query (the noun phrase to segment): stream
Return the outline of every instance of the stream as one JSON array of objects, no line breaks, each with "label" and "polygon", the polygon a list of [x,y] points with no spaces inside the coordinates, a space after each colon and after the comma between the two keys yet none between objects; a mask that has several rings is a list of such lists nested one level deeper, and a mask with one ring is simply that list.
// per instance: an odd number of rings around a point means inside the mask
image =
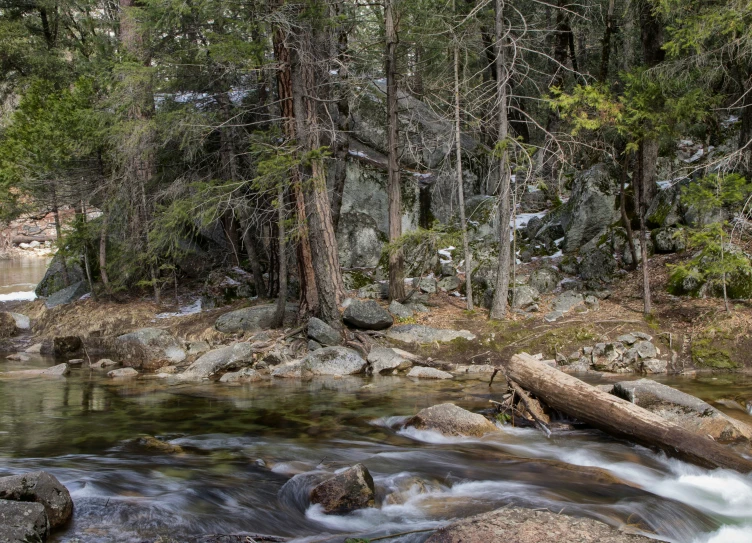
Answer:
[{"label": "stream", "polygon": [[[0,380],[0,476],[36,470],[49,470],[70,489],[76,505],[72,524],[52,537],[53,542],[153,542],[160,534],[176,538],[205,534],[251,532],[290,537],[299,542],[342,541],[347,537],[370,537],[438,527],[453,519],[515,504],[592,517],[616,526],[625,525],[667,541],[693,543],[752,542],[752,478],[731,472],[703,470],[591,430],[563,431],[547,439],[536,430],[505,427],[502,434],[482,439],[448,438],[432,432],[399,429],[399,421],[425,407],[449,401],[474,411],[484,408],[503,391],[480,380],[417,383],[397,377],[322,379],[305,382],[281,380],[246,385],[202,384],[169,385],[157,380],[113,382],[100,373],[79,369],[62,379]],[[378,507],[345,515],[326,515],[306,502],[305,478],[294,475],[317,470],[332,471],[359,462],[367,466],[375,479]],[[708,399],[748,392],[752,379],[746,375],[720,378],[663,379],[668,383]],[[146,433],[183,447],[183,454],[163,454],[137,446],[132,439]],[[2,361],[3,370],[48,366],[53,362],[39,357],[25,363]],[[405,542],[422,542],[427,532],[396,539]],[[624,483],[592,470],[599,467]]]},{"label": "stream", "polygon": [[43,278],[49,262],[48,258],[25,258],[23,259],[0,259],[0,302],[27,300],[34,300],[36,296],[33,291],[39,281]]},{"label": "stream", "polygon": [[[154,379],[112,381],[102,372],[74,368],[68,378],[0,379],[0,476],[39,470],[49,471],[70,489],[75,505],[73,521],[49,540],[56,543],[142,543],[164,536],[180,541],[202,534],[260,533],[287,537],[298,543],[341,542],[350,537],[369,538],[422,530],[388,541],[421,543],[432,530],[454,520],[511,504],[591,517],[666,541],[681,543],[747,543],[752,541],[752,477],[728,471],[701,469],[589,429],[559,431],[548,440],[537,430],[504,426],[502,433],[481,439],[444,437],[431,431],[401,430],[401,422],[423,408],[448,401],[475,412],[488,408],[488,399],[501,399],[502,384],[489,388],[486,380],[414,381],[401,377],[323,378],[306,381],[280,379],[251,384],[171,383]],[[344,515],[325,515],[318,506],[309,506],[305,473],[336,470],[359,462],[369,469],[375,481],[377,507]],[[660,381],[710,401],[735,397],[752,399],[752,375],[736,374],[727,376],[665,377]],[[5,268],[0,261],[0,295],[31,291],[23,265]],[[184,449],[182,453],[163,454],[134,443],[135,437],[152,435]],[[0,354],[0,371],[52,366],[56,361],[38,355],[26,362],[8,361]],[[730,414],[752,424],[752,418],[743,410],[726,410]],[[603,378],[587,376],[594,383]]]}]

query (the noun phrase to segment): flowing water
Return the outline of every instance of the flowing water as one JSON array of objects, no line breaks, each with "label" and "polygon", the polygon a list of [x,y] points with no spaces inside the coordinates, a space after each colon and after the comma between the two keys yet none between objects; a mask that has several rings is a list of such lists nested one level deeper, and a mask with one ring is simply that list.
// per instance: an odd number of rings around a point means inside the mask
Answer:
[{"label": "flowing water", "polygon": [[[501,434],[481,439],[447,438],[435,433],[400,429],[405,418],[430,405],[449,401],[476,412],[488,407],[488,399],[497,399],[503,390],[476,379],[417,383],[398,377],[323,379],[304,382],[282,380],[244,385],[167,383],[158,380],[112,381],[99,372],[76,368],[68,378],[0,379],[0,476],[38,470],[53,472],[71,491],[75,504],[73,521],[51,539],[57,543],[124,543],[153,541],[162,534],[181,542],[200,534],[263,533],[288,537],[299,543],[340,542],[349,537],[373,537],[433,529],[456,519],[513,504],[587,516],[676,543],[747,543],[752,541],[752,477],[721,470],[709,471],[674,460],[592,430],[562,431],[547,439],[535,430],[504,426]],[[331,472],[360,461],[374,476],[378,507],[345,515],[326,515],[306,500],[313,472]],[[710,401],[726,398],[752,399],[752,376],[735,375],[716,378],[665,378],[665,382]],[[0,262],[0,297],[27,297],[44,272],[44,260]],[[183,448],[182,454],[165,454],[141,447],[133,439],[150,434]],[[55,361],[39,357],[23,363],[8,361],[0,354],[0,371],[51,366]],[[389,540],[405,543],[421,543],[429,532],[424,531]],[[752,423],[745,411],[729,411],[735,416]]]},{"label": "flowing water", "polygon": [[[674,542],[727,543],[752,541],[752,478],[727,471],[700,469],[591,430],[558,432],[549,440],[535,430],[506,427],[500,435],[482,439],[446,438],[432,432],[401,430],[400,421],[424,407],[449,401],[472,410],[483,409],[502,392],[478,380],[415,383],[398,377],[324,379],[305,382],[278,381],[245,385],[203,384],[168,384],[157,380],[116,382],[83,368],[62,379],[0,380],[0,476],[40,469],[52,472],[70,489],[75,502],[74,522],[53,537],[53,542],[152,542],[160,533],[178,539],[204,534],[251,532],[290,537],[300,542],[342,541],[347,537],[370,537],[438,527],[452,519],[515,504],[588,516]],[[361,461],[374,475],[378,507],[345,515],[327,515],[305,501],[312,471],[334,471]],[[723,380],[668,380],[674,385],[707,398],[743,394],[750,389],[750,378],[736,375]],[[132,440],[142,434],[155,435],[185,449],[182,454],[164,454],[138,447]],[[0,361],[6,370],[50,365],[50,361],[38,358],[26,363]],[[420,542],[428,532],[404,536],[396,541]]]},{"label": "flowing water", "polygon": [[36,285],[44,276],[49,260],[44,258],[28,258],[24,259],[0,259],[0,301],[32,300],[36,297],[33,291]]}]

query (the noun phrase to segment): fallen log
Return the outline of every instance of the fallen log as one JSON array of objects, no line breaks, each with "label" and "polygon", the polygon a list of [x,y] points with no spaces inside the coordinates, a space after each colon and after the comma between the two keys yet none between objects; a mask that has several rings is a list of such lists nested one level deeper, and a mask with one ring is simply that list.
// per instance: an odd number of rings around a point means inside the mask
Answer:
[{"label": "fallen log", "polygon": [[655,447],[674,457],[708,468],[725,468],[747,473],[752,472],[752,461],[742,457],[723,445],[706,436],[688,431],[680,426],[627,401],[600,390],[574,377],[542,363],[529,355],[523,354],[514,355],[505,365],[506,375],[552,408],[616,437],[623,438],[648,447]]},{"label": "fallen log", "polygon": [[11,240],[11,244],[18,245],[22,243],[31,243],[35,241],[42,243],[49,241],[49,242],[53,242],[57,239],[55,237],[50,235],[44,236],[36,236],[18,235],[14,235]]}]

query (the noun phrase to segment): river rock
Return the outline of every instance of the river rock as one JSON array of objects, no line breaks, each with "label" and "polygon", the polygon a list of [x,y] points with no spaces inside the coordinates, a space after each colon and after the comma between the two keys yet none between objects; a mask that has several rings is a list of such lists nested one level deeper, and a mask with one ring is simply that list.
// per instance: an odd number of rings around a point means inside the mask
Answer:
[{"label": "river rock", "polygon": [[45,306],[49,309],[74,302],[90,291],[88,283],[82,280],[72,284],[68,287],[54,293],[48,296],[45,301]]},{"label": "river rock", "polygon": [[361,329],[370,330],[381,330],[392,326],[393,322],[392,316],[374,300],[364,301],[355,300],[345,309],[343,317],[344,322],[351,326]]},{"label": "river rock", "polygon": [[371,366],[373,375],[377,375],[384,371],[404,370],[412,367],[412,362],[399,354],[396,349],[381,347],[373,347],[368,355],[367,360]]},{"label": "river rock", "polygon": [[428,294],[432,294],[436,293],[437,289],[437,282],[435,278],[431,277],[425,277],[420,279],[416,278],[412,280],[412,285],[415,289],[416,287],[422,292]]},{"label": "river rock", "polygon": [[274,368],[271,373],[272,377],[281,378],[302,378],[302,361],[291,362],[291,363],[280,365]]},{"label": "river rock", "polygon": [[136,378],[139,374],[139,372],[133,368],[129,367],[112,370],[107,373],[108,377],[113,379]]},{"label": "river rock", "polygon": [[422,379],[453,379],[453,374],[435,368],[427,367],[416,367],[411,368],[406,377]]},{"label": "river rock", "polygon": [[662,360],[655,358],[649,358],[642,361],[640,367],[641,372],[647,374],[663,374],[667,373],[668,367],[668,361]]},{"label": "river rock", "polygon": [[618,396],[680,425],[686,429],[702,435],[709,435],[717,440],[726,441],[742,440],[749,441],[752,437],[752,427],[728,416],[700,399],[649,379],[642,379],[635,381],[623,381],[615,384],[613,393]]},{"label": "river rock", "polygon": [[10,313],[4,312],[0,312],[0,338],[7,338],[15,336],[18,332],[18,329],[16,325],[16,321]]},{"label": "river rock", "polygon": [[470,341],[476,339],[475,335],[466,330],[459,331],[434,328],[422,325],[401,325],[392,327],[386,334],[387,338],[405,343],[447,343],[461,338]]},{"label": "river rock", "polygon": [[35,502],[42,505],[52,528],[62,526],[70,519],[73,509],[73,502],[67,488],[63,485],[52,475],[43,471],[38,471],[7,477],[0,478],[0,500],[9,500],[27,502]]},{"label": "river rock", "polygon": [[494,424],[481,415],[473,413],[450,403],[444,403],[427,408],[420,411],[406,422],[405,426],[423,430],[434,430],[446,435],[479,437],[489,433],[501,431]]},{"label": "river rock", "polygon": [[5,372],[0,374],[1,377],[22,378],[45,377],[61,377],[70,373],[70,366],[66,363],[61,363],[61,364],[45,369],[37,369],[21,370]]},{"label": "river rock", "polygon": [[41,504],[0,500],[0,543],[40,543],[46,540],[49,534],[50,528],[45,509]]},{"label": "river rock", "polygon": [[388,310],[395,316],[400,319],[407,319],[413,317],[414,313],[413,310],[406,306],[395,300],[390,303]]},{"label": "river rock", "polygon": [[316,485],[310,492],[309,498],[312,503],[321,505],[326,514],[343,514],[356,510],[375,506],[375,491],[373,479],[366,467],[361,464],[356,464],[355,466],[339,471],[332,477]]},{"label": "river rock", "polygon": [[182,362],[187,355],[180,341],[167,331],[155,328],[143,328],[116,338],[115,349],[119,359],[122,360],[124,366],[129,367],[148,369],[157,369],[164,366]]},{"label": "river rock", "polygon": [[243,368],[242,370],[235,372],[230,372],[223,375],[219,380],[220,382],[224,383],[255,382],[261,381],[264,379],[263,375],[254,369],[250,368]]},{"label": "river rock", "polygon": [[308,337],[325,346],[334,346],[342,344],[342,337],[340,333],[332,327],[323,321],[313,316],[308,323],[308,330],[307,328]]},{"label": "river rock", "polygon": [[366,362],[356,351],[343,347],[326,347],[310,353],[302,360],[301,370],[303,374],[324,375],[352,375],[361,373],[365,370]]},{"label": "river rock", "polygon": [[531,273],[529,280],[529,285],[540,293],[550,293],[556,289],[560,280],[560,275],[555,269],[548,267],[543,267]]},{"label": "river rock", "polygon": [[496,511],[463,519],[437,531],[427,539],[425,543],[495,543],[500,542],[519,543],[649,543],[655,541],[646,537],[622,533],[601,522],[592,519],[573,517],[547,511],[509,507],[505,507]]},{"label": "river rock", "polygon": [[249,366],[253,363],[253,351],[249,343],[244,342],[210,351],[204,354],[189,366],[180,376],[183,379],[197,381],[207,379],[213,379],[217,377],[222,373],[237,370]]},{"label": "river rock", "polygon": [[32,358],[28,354],[22,353],[15,353],[4,357],[8,360],[15,361],[19,361],[23,362],[28,361]]},{"label": "river rock", "polygon": [[[271,328],[276,310],[276,304],[264,304],[245,308],[229,312],[219,317],[215,324],[215,328],[220,332],[233,334],[242,332],[259,331],[265,329]],[[285,311],[285,320],[294,318],[298,307],[294,304],[287,304]]]},{"label": "river rock", "polygon": [[25,315],[19,313],[11,312],[7,313],[12,316],[15,321],[16,327],[20,330],[29,330],[31,327],[31,321],[29,317]]},{"label": "river rock", "polygon": [[101,359],[96,362],[90,364],[90,367],[94,368],[103,369],[111,367],[118,365],[118,362],[114,361],[110,359]]},{"label": "river rock", "polygon": [[40,354],[42,350],[43,344],[41,343],[36,343],[27,348],[26,348],[24,352],[31,354]]}]

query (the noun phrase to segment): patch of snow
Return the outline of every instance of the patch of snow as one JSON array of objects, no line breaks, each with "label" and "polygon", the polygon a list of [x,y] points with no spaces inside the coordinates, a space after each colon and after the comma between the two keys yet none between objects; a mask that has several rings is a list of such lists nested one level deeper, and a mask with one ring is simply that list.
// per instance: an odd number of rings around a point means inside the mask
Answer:
[{"label": "patch of snow", "polygon": [[445,264],[450,263],[452,260],[451,251],[457,249],[453,246],[451,246],[446,248],[437,250],[439,255],[445,258],[440,258],[440,263]]},{"label": "patch of snow", "polygon": [[180,307],[177,312],[167,312],[158,314],[155,316],[157,319],[161,319],[186,316],[194,314],[200,313],[202,309],[201,299],[199,298],[193,303],[189,305]]},{"label": "patch of snow", "polygon": [[27,292],[13,292],[6,294],[0,294],[0,302],[11,301],[31,301],[37,298],[36,294],[32,291]]},{"label": "patch of snow", "polygon": [[700,148],[697,152],[688,159],[683,160],[683,162],[690,164],[696,162],[701,159],[704,154],[704,149]]},{"label": "patch of snow", "polygon": [[542,218],[549,212],[547,211],[541,211],[543,212],[531,213],[521,213],[516,215],[510,222],[510,228],[514,228],[516,230],[526,226],[531,219],[535,217]]},{"label": "patch of snow", "polygon": [[360,151],[349,150],[348,153],[349,155],[367,159],[369,158],[368,155]]},{"label": "patch of snow", "polygon": [[564,239],[566,238],[562,237],[554,241],[554,243],[558,248],[562,242],[563,244]]}]

